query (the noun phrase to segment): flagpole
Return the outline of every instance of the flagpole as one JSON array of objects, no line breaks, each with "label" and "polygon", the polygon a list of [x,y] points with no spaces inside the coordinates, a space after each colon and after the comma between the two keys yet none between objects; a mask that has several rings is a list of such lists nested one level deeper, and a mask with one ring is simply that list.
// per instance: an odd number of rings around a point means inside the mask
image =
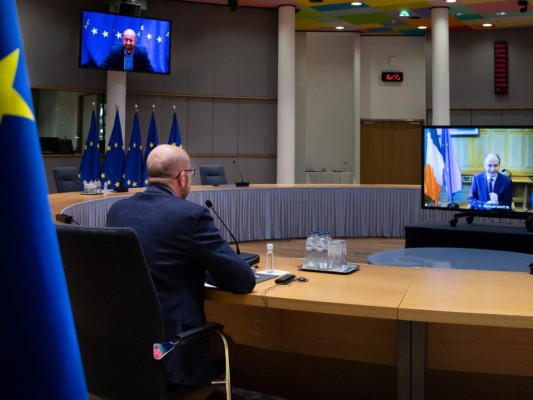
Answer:
[{"label": "flagpole", "polygon": [[[92,102],[91,104],[92,108],[94,114],[96,115],[96,102]],[[83,138],[82,143],[84,146],[87,139],[86,136],[85,138]]]}]

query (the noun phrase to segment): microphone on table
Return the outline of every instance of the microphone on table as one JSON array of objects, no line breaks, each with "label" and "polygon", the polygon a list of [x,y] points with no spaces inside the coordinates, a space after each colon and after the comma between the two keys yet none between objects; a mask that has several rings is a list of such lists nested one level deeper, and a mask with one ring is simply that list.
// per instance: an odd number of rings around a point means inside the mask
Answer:
[{"label": "microphone on table", "polygon": [[243,259],[251,266],[253,266],[259,263],[260,258],[258,255],[250,253],[241,253],[238,242],[236,238],[228,227],[213,207],[213,203],[209,200],[206,200],[205,203],[206,207],[213,211],[216,216],[228,232],[233,240],[235,244],[236,248],[236,253]]},{"label": "microphone on table", "polygon": [[228,232],[233,240],[236,246],[236,250],[237,254],[241,254],[238,242],[234,235],[233,234],[221,218],[213,207],[213,205],[211,201],[206,199],[205,204],[208,208],[212,210],[222,224]]},{"label": "microphone on table", "polygon": [[233,164],[234,164],[237,171],[240,176],[241,180],[240,182],[237,182],[234,184],[238,187],[247,187],[249,186],[249,182],[245,182],[239,168],[238,167],[235,161],[236,160],[233,160]]}]

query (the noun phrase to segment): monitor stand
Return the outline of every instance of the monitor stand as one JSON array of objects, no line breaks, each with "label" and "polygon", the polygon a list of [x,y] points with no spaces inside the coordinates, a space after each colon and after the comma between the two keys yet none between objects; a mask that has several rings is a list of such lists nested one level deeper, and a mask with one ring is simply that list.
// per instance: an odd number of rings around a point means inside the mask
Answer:
[{"label": "monitor stand", "polygon": [[520,219],[525,219],[525,225],[527,232],[533,232],[533,215],[514,215],[504,214],[506,215],[498,214],[483,214],[463,212],[454,214],[454,218],[448,222],[452,228],[457,225],[459,218],[466,218],[467,223],[470,224],[472,223],[475,216],[479,217],[492,218]]}]

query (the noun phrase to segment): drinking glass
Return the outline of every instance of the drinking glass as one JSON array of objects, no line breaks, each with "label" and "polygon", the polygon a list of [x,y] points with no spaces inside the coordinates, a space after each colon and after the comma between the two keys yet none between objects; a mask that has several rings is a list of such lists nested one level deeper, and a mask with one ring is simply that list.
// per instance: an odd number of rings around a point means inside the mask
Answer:
[{"label": "drinking glass", "polygon": [[342,255],[342,246],[340,242],[341,241],[333,240],[328,242],[328,269],[337,269],[342,265],[341,261]]},{"label": "drinking glass", "polygon": [[341,258],[340,263],[341,266],[345,266],[347,265],[346,256],[347,251],[346,248],[346,241],[344,240],[338,240],[339,244],[340,242],[341,250]]}]

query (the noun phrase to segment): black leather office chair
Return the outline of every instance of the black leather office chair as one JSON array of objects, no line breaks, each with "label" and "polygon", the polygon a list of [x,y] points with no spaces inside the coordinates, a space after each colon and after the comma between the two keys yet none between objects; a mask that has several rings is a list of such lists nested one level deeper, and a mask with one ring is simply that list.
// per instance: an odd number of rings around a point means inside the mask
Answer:
[{"label": "black leather office chair", "polygon": [[227,184],[227,181],[224,168],[222,165],[199,165],[201,185],[218,185]]},{"label": "black leather office chair", "polygon": [[[208,397],[216,388],[211,385],[196,391],[175,385],[167,387],[165,375],[165,358],[161,357],[166,351],[212,332],[219,333],[227,351],[227,343],[220,324],[210,324],[185,332],[164,343],[164,324],[161,310],[152,280],[136,233],[131,228],[94,228],[63,225],[56,225],[66,279],[88,388],[93,398],[102,399],[158,400]],[[226,384],[226,397],[231,399],[231,393],[228,355],[226,350],[226,379],[215,382]]]},{"label": "black leather office chair", "polygon": [[78,175],[78,170],[74,167],[57,167],[53,169],[54,177],[58,193],[82,191],[83,186]]}]

